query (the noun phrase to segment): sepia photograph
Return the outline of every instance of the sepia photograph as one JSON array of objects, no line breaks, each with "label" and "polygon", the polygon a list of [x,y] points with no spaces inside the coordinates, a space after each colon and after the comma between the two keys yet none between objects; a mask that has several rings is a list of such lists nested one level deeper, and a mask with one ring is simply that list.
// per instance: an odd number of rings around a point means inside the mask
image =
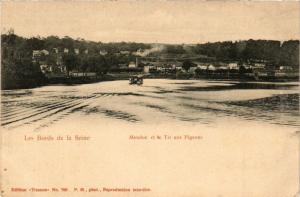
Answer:
[{"label": "sepia photograph", "polygon": [[299,197],[300,175],[299,168],[300,164],[299,74],[300,6],[299,1],[170,1],[130,0],[52,1],[1,1],[1,108],[0,181],[1,197],[62,196],[89,196],[198,197]]}]

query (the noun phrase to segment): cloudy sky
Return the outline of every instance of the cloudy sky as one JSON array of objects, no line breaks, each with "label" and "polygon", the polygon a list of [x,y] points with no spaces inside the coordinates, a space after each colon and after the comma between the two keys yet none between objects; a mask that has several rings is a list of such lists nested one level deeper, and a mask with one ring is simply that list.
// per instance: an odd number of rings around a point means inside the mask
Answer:
[{"label": "cloudy sky", "polygon": [[55,1],[49,2],[2,2],[1,9],[1,28],[2,32],[10,28],[14,29],[16,34],[26,37],[56,35],[61,37],[68,36],[75,38],[79,37],[88,40],[107,42],[129,41],[155,43],[199,43],[228,40],[257,39],[274,39],[278,40],[299,39],[300,28],[299,19],[300,2],[225,2],[217,1],[209,2],[189,0],[185,1],[145,1],[97,1],[81,2],[77,1],[69,2]]}]

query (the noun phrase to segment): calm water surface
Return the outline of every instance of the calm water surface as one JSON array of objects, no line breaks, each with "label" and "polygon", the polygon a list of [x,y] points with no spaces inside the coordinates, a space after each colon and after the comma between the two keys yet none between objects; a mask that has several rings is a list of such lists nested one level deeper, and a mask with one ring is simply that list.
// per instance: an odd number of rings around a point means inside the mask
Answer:
[{"label": "calm water surface", "polygon": [[38,88],[23,90],[12,90],[2,91],[1,104],[1,121],[2,127],[9,129],[14,129],[23,126],[31,125],[31,127],[37,130],[43,127],[50,127],[55,124],[73,116],[80,116],[103,119],[114,119],[116,122],[121,121],[130,124],[155,124],[163,122],[189,122],[192,124],[205,124],[213,126],[217,122],[222,120],[227,117],[233,117],[238,120],[269,123],[269,124],[284,125],[290,127],[299,127],[299,91],[297,83],[247,83],[212,81],[188,80],[145,79],[143,86],[129,85],[127,81],[121,81],[103,82],[92,84],[69,86],[46,86]]}]

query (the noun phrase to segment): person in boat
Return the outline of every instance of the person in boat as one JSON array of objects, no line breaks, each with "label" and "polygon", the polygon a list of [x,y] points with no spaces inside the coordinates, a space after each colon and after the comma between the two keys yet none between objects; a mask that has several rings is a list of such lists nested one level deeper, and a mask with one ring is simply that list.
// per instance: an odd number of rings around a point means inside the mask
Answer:
[{"label": "person in boat", "polygon": [[141,75],[136,75],[131,77],[130,76],[129,83],[131,84],[135,84],[139,85],[143,84],[143,76]]}]

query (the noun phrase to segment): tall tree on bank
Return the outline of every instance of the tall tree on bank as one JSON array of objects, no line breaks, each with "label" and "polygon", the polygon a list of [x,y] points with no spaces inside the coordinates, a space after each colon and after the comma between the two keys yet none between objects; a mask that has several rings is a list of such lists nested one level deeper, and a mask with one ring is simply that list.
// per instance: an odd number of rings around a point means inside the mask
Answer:
[{"label": "tall tree on bank", "polygon": [[192,61],[187,60],[183,62],[182,67],[184,70],[188,72],[191,67],[194,66],[194,63],[190,62]]},{"label": "tall tree on bank", "polygon": [[19,37],[13,33],[8,33],[10,34],[1,35],[1,89],[29,88],[38,86],[44,84],[46,80],[40,69],[39,65],[32,62],[32,51],[28,50],[31,41],[28,43],[26,39]]},{"label": "tall tree on bank", "polygon": [[67,74],[68,77],[70,73],[70,71],[79,66],[80,62],[78,56],[74,55],[76,54],[70,53],[64,53],[62,57],[62,60],[63,64],[66,68]]}]

